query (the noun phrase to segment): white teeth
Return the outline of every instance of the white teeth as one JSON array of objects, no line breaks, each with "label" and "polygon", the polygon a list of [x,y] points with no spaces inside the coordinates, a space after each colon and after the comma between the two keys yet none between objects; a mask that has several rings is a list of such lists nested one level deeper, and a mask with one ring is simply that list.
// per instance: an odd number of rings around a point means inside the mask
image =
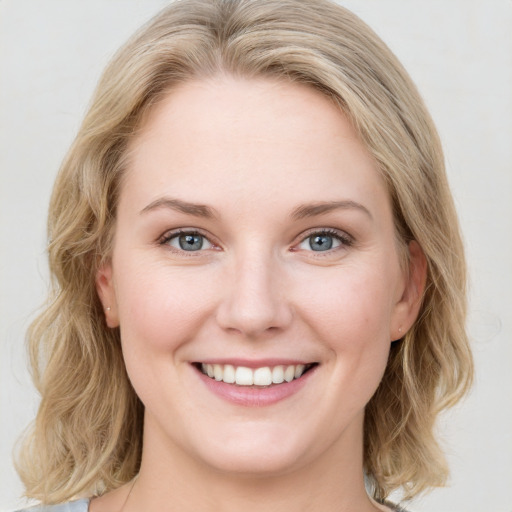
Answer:
[{"label": "white teeth", "polygon": [[284,380],[287,382],[291,382],[294,378],[295,370],[294,366],[287,366],[284,372]]},{"label": "white teeth", "polygon": [[235,383],[241,386],[269,386],[273,384],[280,384],[284,382],[289,382],[302,376],[307,366],[303,364],[293,365],[280,365],[273,367],[262,367],[254,369],[242,366],[236,367],[232,365],[212,364],[206,364],[202,363],[201,368],[202,372],[217,381],[222,381],[229,384]]},{"label": "white teeth", "polygon": [[303,373],[305,369],[305,365],[300,364],[295,366],[295,370],[294,375],[295,378],[299,378]]},{"label": "white teeth", "polygon": [[280,384],[280,383],[284,382],[284,367],[282,366],[277,366],[273,368],[272,373],[272,382],[276,384]]},{"label": "white teeth", "polygon": [[254,384],[260,386],[268,386],[272,384],[272,373],[269,367],[257,368],[259,369],[254,370]]},{"label": "white teeth", "polygon": [[235,368],[231,365],[225,365],[224,368],[224,376],[223,381],[226,383],[235,383]]},{"label": "white teeth", "polygon": [[235,381],[237,385],[243,385],[247,386],[249,385],[253,385],[254,381],[253,371],[249,368],[243,367],[237,367],[235,373]]},{"label": "white teeth", "polygon": [[215,364],[213,368],[214,372],[214,376],[215,380],[219,381],[223,380],[223,369],[220,364]]}]

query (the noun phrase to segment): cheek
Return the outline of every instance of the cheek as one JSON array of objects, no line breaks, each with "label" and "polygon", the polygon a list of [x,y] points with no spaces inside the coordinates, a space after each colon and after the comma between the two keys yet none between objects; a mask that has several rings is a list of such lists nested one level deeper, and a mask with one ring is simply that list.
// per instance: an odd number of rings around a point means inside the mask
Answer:
[{"label": "cheek", "polygon": [[331,396],[332,402],[339,403],[341,399],[347,408],[354,411],[364,406],[374,393],[383,375],[388,359],[390,344],[390,327],[393,305],[393,287],[389,279],[382,279],[378,270],[371,272],[354,268],[339,268],[329,278],[321,281],[311,280],[308,284],[309,293],[302,296],[307,297],[302,304],[301,313],[307,324],[313,327],[316,334],[330,353],[329,363],[332,367],[333,385],[329,387],[336,396]]},{"label": "cheek", "polygon": [[183,348],[194,338],[210,316],[213,289],[201,287],[201,282],[205,278],[196,272],[176,271],[164,264],[145,261],[141,258],[133,258],[133,261],[122,260],[116,267],[116,295],[118,299],[118,306],[122,349],[128,375],[137,394],[144,404],[151,409],[157,404],[175,404],[181,398],[170,391],[179,385],[180,373],[183,369]]},{"label": "cheek", "polygon": [[393,305],[393,287],[390,279],[386,277],[386,272],[379,272],[377,267],[370,272],[366,269],[350,268],[346,267],[336,269],[324,274],[321,279],[307,279],[302,290],[296,293],[302,296],[300,304],[301,315],[307,319],[308,323],[313,324],[329,339],[336,339],[336,346],[354,348],[383,339],[389,341],[389,326],[391,321]]},{"label": "cheek", "polygon": [[159,352],[175,350],[183,343],[191,339],[206,319],[212,306],[212,288],[204,289],[204,279],[199,271],[175,271],[164,264],[147,263],[139,260],[132,262],[122,262],[117,269],[119,278],[116,283],[116,295],[119,299],[118,302],[121,336],[124,345],[127,349],[145,352]]}]

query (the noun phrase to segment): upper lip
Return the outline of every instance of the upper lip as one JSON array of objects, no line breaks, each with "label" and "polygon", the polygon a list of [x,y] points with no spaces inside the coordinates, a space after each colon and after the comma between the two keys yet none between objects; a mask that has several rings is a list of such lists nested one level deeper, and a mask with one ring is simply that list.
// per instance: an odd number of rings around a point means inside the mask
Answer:
[{"label": "upper lip", "polygon": [[231,365],[237,367],[242,367],[253,368],[282,366],[299,365],[307,365],[315,363],[317,361],[308,361],[299,359],[283,358],[269,358],[255,359],[233,358],[208,358],[203,360],[194,361],[194,363],[227,365]]}]

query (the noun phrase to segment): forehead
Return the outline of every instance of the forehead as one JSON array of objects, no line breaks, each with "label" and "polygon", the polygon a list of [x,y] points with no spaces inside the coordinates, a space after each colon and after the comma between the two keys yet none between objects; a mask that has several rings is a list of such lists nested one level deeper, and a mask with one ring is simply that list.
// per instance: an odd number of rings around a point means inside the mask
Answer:
[{"label": "forehead", "polygon": [[271,79],[245,79],[226,76],[219,76],[207,80],[187,82],[174,89],[150,111],[129,149],[129,162],[126,179],[127,192],[136,192],[137,197],[148,201],[156,199],[158,194],[193,196],[195,201],[207,203],[221,201],[227,197],[248,204],[263,197],[270,202],[337,200],[346,194],[370,197],[380,194],[387,196],[376,162],[361,142],[350,122],[332,100],[306,85]]}]

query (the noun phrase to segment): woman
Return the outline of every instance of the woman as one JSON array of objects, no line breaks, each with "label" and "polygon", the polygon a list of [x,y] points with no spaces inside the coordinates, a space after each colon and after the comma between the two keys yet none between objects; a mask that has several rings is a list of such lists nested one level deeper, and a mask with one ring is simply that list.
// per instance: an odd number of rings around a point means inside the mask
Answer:
[{"label": "woman", "polygon": [[30,333],[36,384],[43,397],[38,415],[18,464],[29,495],[49,505],[86,497],[67,506],[69,510],[261,510],[400,510],[384,500],[393,489],[402,488],[407,499],[446,480],[447,470],[432,430],[437,412],[459,400],[470,384],[472,364],[465,333],[465,267],[457,221],[444,172],[442,151],[433,124],[406,72],[376,35],[351,13],[327,1],[233,1],[187,0],[172,4],[130,40],[105,71],[89,111],[57,179],[50,209],[50,267],[57,281],[50,306],[34,324]]}]

